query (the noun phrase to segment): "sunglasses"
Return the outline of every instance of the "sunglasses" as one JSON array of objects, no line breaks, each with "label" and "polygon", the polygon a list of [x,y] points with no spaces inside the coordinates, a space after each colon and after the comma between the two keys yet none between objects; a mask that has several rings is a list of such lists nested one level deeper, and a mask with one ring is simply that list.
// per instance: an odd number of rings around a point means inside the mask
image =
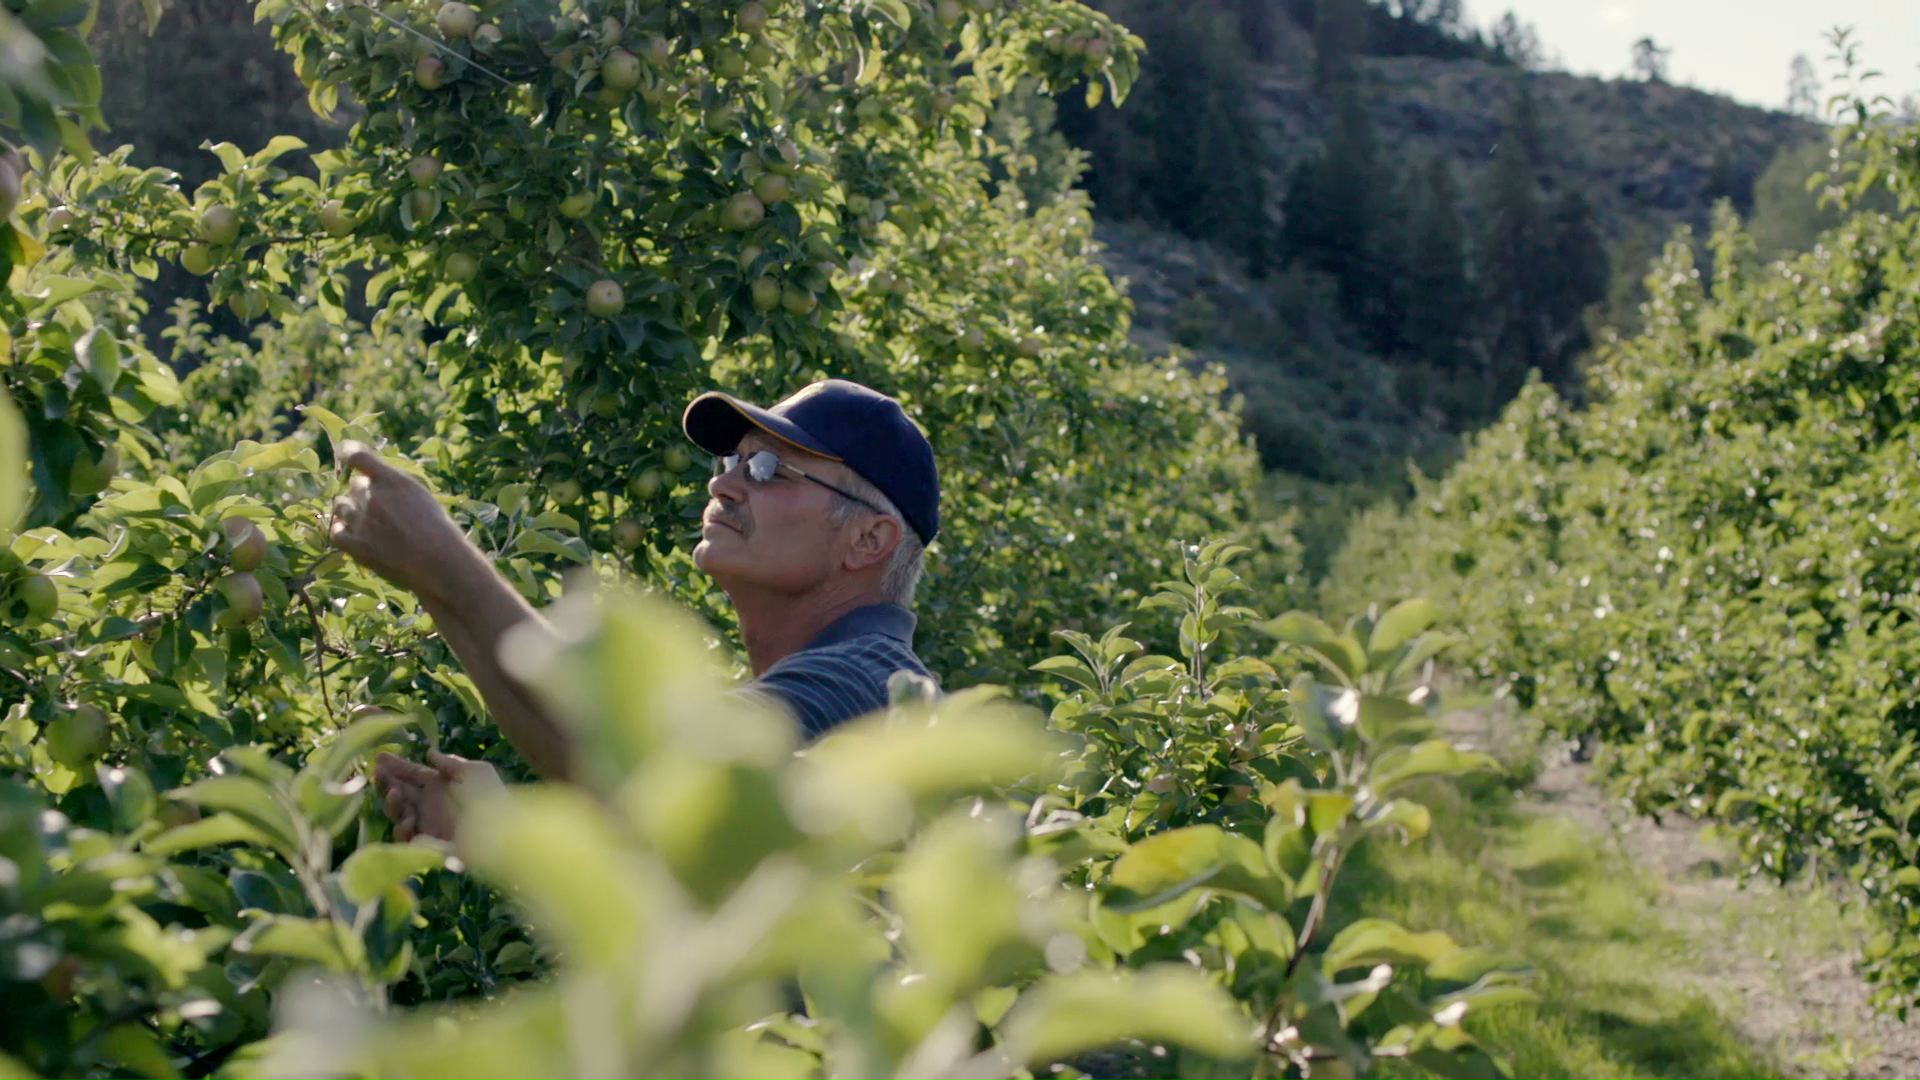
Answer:
[{"label": "sunglasses", "polygon": [[718,477],[730,472],[745,460],[747,479],[756,484],[766,484],[783,474],[812,482],[828,489],[878,514],[886,513],[868,501],[838,486],[810,474],[784,461],[773,450],[762,450],[744,457],[739,454],[718,455],[713,458],[713,476]]}]

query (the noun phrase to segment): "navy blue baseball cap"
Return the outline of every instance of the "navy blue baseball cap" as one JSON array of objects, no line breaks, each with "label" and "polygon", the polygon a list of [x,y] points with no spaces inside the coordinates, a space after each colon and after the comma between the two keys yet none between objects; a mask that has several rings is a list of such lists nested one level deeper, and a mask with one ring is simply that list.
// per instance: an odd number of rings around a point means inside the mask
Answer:
[{"label": "navy blue baseball cap", "polygon": [[939,484],[933,452],[924,434],[893,398],[847,380],[831,379],[811,384],[768,409],[716,392],[702,393],[689,404],[682,417],[683,430],[692,442],[716,456],[734,453],[741,438],[751,427],[806,451],[842,463],[882,492],[897,508],[925,545],[932,542],[938,531]]}]

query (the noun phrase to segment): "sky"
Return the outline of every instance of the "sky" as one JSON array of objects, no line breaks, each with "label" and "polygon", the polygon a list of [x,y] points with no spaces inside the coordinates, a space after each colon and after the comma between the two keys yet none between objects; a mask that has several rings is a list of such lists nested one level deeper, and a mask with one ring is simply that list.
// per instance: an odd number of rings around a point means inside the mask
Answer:
[{"label": "sky", "polygon": [[1885,74],[1875,89],[1896,99],[1920,92],[1920,0],[1467,0],[1467,14],[1472,23],[1486,28],[1509,8],[1536,27],[1552,66],[1578,74],[1618,77],[1628,73],[1633,42],[1647,35],[1669,50],[1669,81],[1729,95],[1750,104],[1779,108],[1785,105],[1791,63],[1796,54],[1806,54],[1823,80],[1832,75],[1826,33],[1836,25],[1852,25],[1866,65]]}]

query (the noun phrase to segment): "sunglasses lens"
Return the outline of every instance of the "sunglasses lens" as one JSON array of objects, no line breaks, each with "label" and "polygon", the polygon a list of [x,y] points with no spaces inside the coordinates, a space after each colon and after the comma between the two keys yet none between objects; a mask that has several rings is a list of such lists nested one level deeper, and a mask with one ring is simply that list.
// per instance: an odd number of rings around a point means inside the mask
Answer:
[{"label": "sunglasses lens", "polygon": [[748,470],[750,478],[756,482],[764,483],[774,478],[779,466],[779,459],[773,451],[764,450],[754,454],[748,458]]}]

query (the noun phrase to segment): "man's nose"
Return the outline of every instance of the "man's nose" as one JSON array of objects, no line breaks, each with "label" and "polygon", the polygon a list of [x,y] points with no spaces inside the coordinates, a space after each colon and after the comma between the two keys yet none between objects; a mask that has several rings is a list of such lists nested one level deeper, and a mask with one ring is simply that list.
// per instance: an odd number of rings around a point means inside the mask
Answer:
[{"label": "man's nose", "polygon": [[726,502],[733,503],[743,502],[745,494],[745,481],[742,475],[745,470],[735,467],[715,474],[709,481],[707,488],[711,496]]}]

